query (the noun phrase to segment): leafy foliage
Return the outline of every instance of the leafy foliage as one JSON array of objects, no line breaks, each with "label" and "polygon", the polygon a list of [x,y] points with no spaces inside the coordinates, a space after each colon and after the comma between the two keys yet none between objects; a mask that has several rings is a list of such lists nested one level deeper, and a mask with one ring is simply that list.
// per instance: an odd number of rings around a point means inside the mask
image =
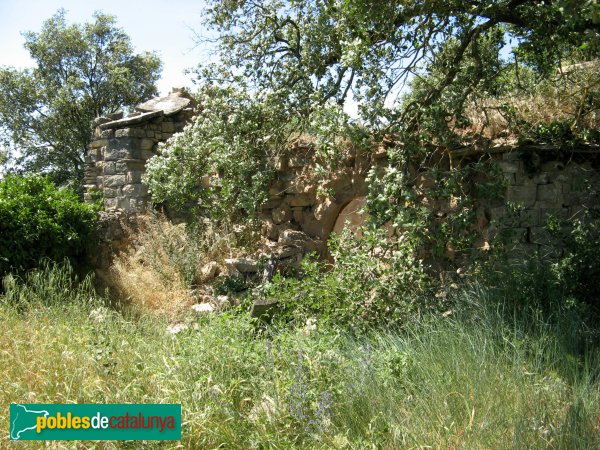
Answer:
[{"label": "leafy foliage", "polygon": [[[266,105],[251,98],[244,89],[205,86],[198,95],[198,102],[202,107],[202,111],[186,129],[160,148],[158,156],[151,159],[148,163],[145,181],[149,185],[154,202],[167,202],[171,208],[182,210],[191,209],[195,216],[206,214],[216,220],[253,216],[259,206],[265,199],[267,183],[270,179],[271,167],[267,159],[281,149],[281,142],[286,129],[286,121]],[[266,129],[272,130],[274,135],[266,137],[262,132]],[[201,179],[203,175],[207,177],[219,175],[210,179]]]},{"label": "leafy foliage", "polygon": [[299,278],[276,276],[272,284],[266,286],[264,296],[279,299],[282,309],[280,317],[282,323],[291,320],[301,324],[312,318],[342,327],[351,326],[357,329],[363,329],[373,325],[401,325],[415,312],[429,310],[432,306],[428,299],[430,280],[419,260],[415,258],[415,250],[410,241],[386,239],[382,230],[362,229],[363,236],[358,240],[347,232],[330,240],[330,250],[335,263],[329,267],[314,258],[307,258],[303,261]]},{"label": "leafy foliage", "polygon": [[[504,99],[518,91],[529,91],[552,76],[560,64],[597,59],[600,26],[596,1],[561,0],[556,2],[515,0],[468,2],[424,2],[416,1],[370,2],[264,1],[212,2],[205,21],[218,35],[220,62],[199,67],[197,72],[201,90],[200,104],[207,103],[206,114],[183,135],[165,148],[162,157],[151,163],[149,181],[157,200],[180,205],[197,205],[208,210],[229,209],[235,217],[247,217],[265,198],[265,189],[275,157],[285,150],[286,138],[306,131],[315,137],[319,158],[318,175],[326,176],[340,158],[340,151],[353,145],[367,150],[390,135],[398,145],[388,151],[390,170],[385,177],[372,176],[374,196],[390,203],[377,205],[376,218],[381,210],[388,212],[386,220],[406,222],[404,197],[411,196],[419,174],[420,167],[437,165],[444,160],[444,150],[462,144],[467,137],[478,140],[482,133],[469,133],[472,120],[467,109],[490,98]],[[596,110],[586,103],[597,92],[593,80],[576,97],[581,98],[572,127],[583,127]],[[196,173],[221,173],[222,186],[199,188],[200,180]],[[357,104],[358,118],[352,118],[343,109],[352,101]],[[535,133],[535,127],[514,122],[513,128]],[[495,106],[509,117],[509,104]],[[457,178],[467,178],[471,169]],[[448,173],[461,169],[453,165]],[[247,194],[239,190],[240,186],[246,186]],[[411,221],[414,227],[424,225]]]},{"label": "leafy foliage", "polygon": [[[348,100],[350,92],[361,103],[360,113],[367,124],[388,130],[415,129],[422,120],[435,110],[453,113],[449,107],[464,100],[469,93],[490,88],[504,67],[499,54],[507,36],[517,40],[521,59],[540,73],[550,73],[570,50],[580,47],[588,60],[597,55],[599,20],[596,1],[562,0],[553,2],[517,0],[490,1],[476,2],[423,2],[417,1],[365,2],[263,1],[213,2],[206,21],[218,32],[223,67],[231,68],[228,74],[241,74],[255,89],[278,96],[290,110],[308,113],[316,106],[332,101],[342,104]],[[411,102],[400,108],[390,103],[414,76],[423,87]],[[205,71],[201,74],[208,79],[217,79],[214,72]]]},{"label": "leafy foliage", "polygon": [[87,248],[93,243],[97,211],[95,206],[81,203],[77,194],[69,188],[56,188],[48,178],[40,176],[25,177],[14,175],[9,175],[0,182],[0,228],[2,232],[0,239],[0,277],[11,271],[22,272],[38,266],[47,258],[57,261],[67,258],[74,258],[82,256]]},{"label": "leafy foliage", "polygon": [[49,171],[57,182],[79,182],[83,175],[84,151],[91,139],[91,121],[97,117],[115,112],[124,107],[133,106],[157,93],[155,84],[160,74],[161,64],[157,56],[150,53],[135,54],[130,39],[124,31],[116,27],[116,18],[100,13],[94,13],[94,22],[81,25],[67,23],[65,10],[60,10],[44,23],[41,31],[24,33],[25,47],[36,64],[36,68],[21,70],[10,68],[0,68],[0,123],[6,143],[14,147],[17,164],[25,171]]},{"label": "leafy foliage", "polygon": [[600,287],[595,281],[600,275],[600,257],[598,250],[600,243],[600,215],[597,210],[591,210],[583,217],[561,224],[552,231],[559,246],[564,248],[564,253],[552,262],[551,272],[556,283],[566,294],[571,296],[578,301],[585,302],[600,311]]}]

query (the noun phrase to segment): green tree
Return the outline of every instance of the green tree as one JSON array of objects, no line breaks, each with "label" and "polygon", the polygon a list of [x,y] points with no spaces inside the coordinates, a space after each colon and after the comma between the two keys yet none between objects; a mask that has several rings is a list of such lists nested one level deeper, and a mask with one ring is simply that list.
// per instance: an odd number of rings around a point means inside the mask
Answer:
[{"label": "green tree", "polygon": [[[400,0],[381,2],[363,0],[299,1],[242,0],[225,2],[213,1],[206,22],[218,32],[222,63],[234,83],[236,73],[257,89],[268,92],[286,102],[289,108],[309,112],[318,105],[333,101],[341,105],[353,95],[361,103],[360,114],[367,124],[388,130],[415,128],[429,106],[445,101],[444,95],[451,86],[465,94],[499,76],[504,67],[496,62],[507,38],[513,38],[523,61],[541,73],[551,72],[569,52],[576,48],[585,50],[584,60],[598,57],[600,45],[600,6],[596,0],[460,0],[438,1]],[[428,80],[418,97],[400,107],[392,101],[412,78],[422,79],[433,72],[435,77]],[[208,81],[224,81],[223,71],[201,69],[201,76]]]},{"label": "green tree", "polygon": [[116,19],[112,16],[97,12],[92,23],[67,24],[65,10],[60,10],[44,23],[41,32],[24,32],[25,46],[36,65],[31,69],[20,70],[5,67],[0,69],[0,125],[5,143],[14,149],[17,167],[27,171],[42,171],[51,173],[55,181],[77,183],[83,178],[84,152],[91,136],[91,121],[96,117],[112,113],[143,101],[157,93],[155,84],[161,72],[161,62],[154,53],[135,54],[130,38],[124,31],[116,26]]},{"label": "green tree", "polygon": [[20,273],[39,266],[46,259],[61,261],[66,258],[81,258],[87,250],[93,248],[94,236],[97,220],[97,205],[80,202],[78,194],[68,187],[58,188],[46,177],[38,175],[21,176],[10,173],[0,181],[0,261],[0,279],[10,272]]},{"label": "green tree", "polygon": [[[263,120],[259,114],[246,114],[243,122],[235,112],[208,108],[211,120],[199,120],[188,133],[203,137],[192,146],[176,144],[177,150],[167,151],[154,165],[162,174],[153,178],[152,167],[149,180],[162,200],[177,201],[178,186],[189,185],[189,180],[184,180],[185,166],[202,154],[212,152],[207,135],[215,135],[223,146],[233,150],[229,143],[238,142],[252,121],[252,141],[261,144],[257,155],[267,159],[283,151],[284,136],[307,131],[317,136],[317,151],[329,158],[322,165],[335,164],[340,135],[364,147],[367,135],[377,142],[390,133],[403,143],[402,150],[389,152],[393,164],[399,169],[376,186],[405,186],[413,181],[405,175],[409,158],[424,160],[436,147],[456,145],[458,138],[456,129],[467,125],[466,104],[478,96],[501,95],[514,86],[507,75],[515,67],[519,88],[524,87],[518,74],[528,72],[532,87],[550,75],[563,61],[596,59],[600,53],[600,9],[596,0],[524,0],[436,1],[402,0],[379,2],[360,0],[333,0],[319,1],[241,0],[237,1],[212,1],[207,11],[207,23],[218,35],[219,63],[199,67],[198,74],[202,93],[216,85],[246,96],[232,105],[250,105],[247,110],[267,110],[272,120]],[[352,97],[359,103],[359,121],[344,113],[343,107]],[[382,198],[395,198],[400,206],[405,203],[389,190]],[[508,41],[512,42],[513,58],[506,58]],[[231,159],[238,167],[244,161]],[[382,204],[381,210],[394,212]],[[262,145],[275,142],[281,145]]]}]

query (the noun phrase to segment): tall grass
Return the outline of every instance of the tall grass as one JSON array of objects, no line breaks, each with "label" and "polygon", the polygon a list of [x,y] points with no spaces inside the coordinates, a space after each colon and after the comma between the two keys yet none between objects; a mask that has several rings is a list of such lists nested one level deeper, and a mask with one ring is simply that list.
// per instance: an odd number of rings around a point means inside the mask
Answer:
[{"label": "tall grass", "polygon": [[150,214],[138,218],[139,228],[135,233],[131,230],[131,245],[129,249],[116,256],[108,272],[102,278],[112,290],[115,297],[125,304],[173,318],[199,299],[199,291],[211,292],[206,284],[209,280],[200,273],[203,265],[211,261],[219,262],[222,267],[224,258],[229,258],[250,252],[256,247],[257,239],[251,228],[233,229],[227,225],[217,226],[208,222],[200,222],[190,226],[183,223],[175,224],[162,215]]},{"label": "tall grass", "polygon": [[[194,326],[174,336],[166,332],[167,321],[153,315],[131,315],[107,309],[86,282],[73,287],[67,269],[52,266],[22,282],[10,278],[5,284],[5,295],[0,298],[0,404],[7,405],[12,402],[103,403],[153,402],[183,404],[183,442],[107,443],[79,442],[77,448],[174,448],[179,444],[184,448],[490,448],[598,448],[600,444],[600,409],[598,350],[592,347],[575,355],[565,346],[571,333],[579,333],[578,324],[565,313],[551,322],[538,315],[511,314],[490,291],[477,289],[464,293],[462,303],[470,306],[443,320],[420,320],[401,332],[375,331],[362,337],[312,326],[259,333],[245,314],[189,318]],[[8,407],[0,409],[0,447],[8,447]]]}]

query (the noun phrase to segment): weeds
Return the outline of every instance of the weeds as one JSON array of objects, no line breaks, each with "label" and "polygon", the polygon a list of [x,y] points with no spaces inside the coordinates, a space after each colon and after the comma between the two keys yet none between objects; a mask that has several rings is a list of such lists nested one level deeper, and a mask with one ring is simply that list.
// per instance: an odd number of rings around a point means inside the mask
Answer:
[{"label": "weeds", "polygon": [[149,311],[174,318],[197,300],[191,293],[208,281],[203,279],[201,272],[203,265],[210,261],[222,262],[226,258],[239,255],[244,247],[253,248],[248,245],[252,229],[230,230],[225,226],[219,229],[208,223],[198,223],[192,228],[183,224],[175,224],[159,214],[139,218],[139,230],[131,234],[132,245],[130,249],[116,257],[106,280],[123,304],[136,307],[143,311]]},{"label": "weeds", "polygon": [[[24,283],[9,279],[5,284],[6,294],[0,299],[0,320],[4,329],[0,337],[0,401],[6,405],[12,402],[147,403],[181,403],[183,407],[183,448],[407,448],[427,446],[442,448],[597,448],[600,444],[599,350],[590,343],[583,352],[573,353],[568,340],[581,334],[580,320],[565,308],[556,310],[552,319],[509,306],[499,288],[492,290],[478,286],[462,291],[461,304],[449,318],[425,318],[413,321],[401,331],[380,330],[361,335],[331,330],[324,327],[274,330],[257,335],[250,319],[244,314],[211,316],[194,319],[196,325],[173,336],[166,332],[168,321],[153,315],[133,316],[107,309],[86,285],[68,285],[68,269],[53,268],[31,275]],[[119,443],[121,448],[171,448],[172,444],[157,442]],[[8,407],[0,411],[0,429],[8,430]],[[109,445],[81,442],[77,448],[114,448]],[[1,436],[0,447],[8,446],[8,432]],[[94,301],[83,301],[89,294]]]}]

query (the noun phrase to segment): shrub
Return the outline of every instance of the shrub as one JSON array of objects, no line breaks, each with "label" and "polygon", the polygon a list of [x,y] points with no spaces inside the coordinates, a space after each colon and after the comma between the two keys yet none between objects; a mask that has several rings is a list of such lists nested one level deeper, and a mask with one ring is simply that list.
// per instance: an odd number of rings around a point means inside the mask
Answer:
[{"label": "shrub", "polygon": [[552,263],[551,270],[558,285],[565,293],[595,308],[600,309],[600,286],[598,282],[600,275],[600,254],[598,250],[600,246],[600,212],[596,210],[590,210],[583,218],[570,221],[554,231],[561,242],[565,252],[556,261]]},{"label": "shrub", "polygon": [[329,248],[336,264],[329,266],[309,256],[302,263],[299,278],[276,276],[272,284],[267,286],[264,292],[265,296],[279,299],[282,321],[293,320],[303,323],[310,318],[319,318],[341,326],[350,325],[354,328],[365,328],[371,325],[381,326],[403,323],[412,314],[428,306],[430,280],[421,263],[414,255],[412,245],[401,239],[386,238],[384,231],[362,229],[362,237],[351,236],[347,229],[341,236],[335,236],[329,241]]},{"label": "shrub", "polygon": [[42,260],[49,259],[57,261],[67,258],[77,258],[82,256],[91,243],[96,224],[96,207],[80,202],[78,195],[72,190],[67,188],[57,188],[44,176],[25,176],[10,175],[0,182],[0,228],[2,232],[0,236],[0,275],[4,275],[10,271],[22,272],[38,266]]}]

